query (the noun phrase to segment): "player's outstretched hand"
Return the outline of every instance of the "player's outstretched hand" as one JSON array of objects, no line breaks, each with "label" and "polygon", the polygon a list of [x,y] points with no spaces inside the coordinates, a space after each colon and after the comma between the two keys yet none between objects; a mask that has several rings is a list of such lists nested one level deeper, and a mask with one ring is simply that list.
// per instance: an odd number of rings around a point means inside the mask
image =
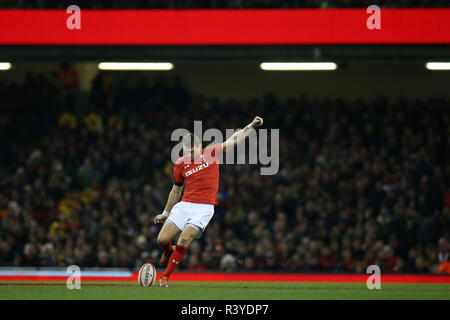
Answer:
[{"label": "player's outstretched hand", "polygon": [[256,127],[262,126],[263,122],[263,119],[261,117],[257,116],[256,116],[252,122],[251,125],[254,128],[258,128]]},{"label": "player's outstretched hand", "polygon": [[168,217],[162,214],[160,214],[158,215],[154,218],[154,222],[155,224],[159,223],[163,223],[167,218]]}]

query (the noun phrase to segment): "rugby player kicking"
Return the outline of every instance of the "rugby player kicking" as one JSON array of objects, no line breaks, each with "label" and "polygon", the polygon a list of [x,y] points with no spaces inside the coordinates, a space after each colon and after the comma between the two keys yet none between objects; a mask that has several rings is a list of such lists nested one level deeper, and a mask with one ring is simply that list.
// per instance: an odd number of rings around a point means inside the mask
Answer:
[{"label": "rugby player kicking", "polygon": [[[209,146],[203,149],[198,137],[191,133],[183,136],[183,150],[184,156],[177,160],[173,169],[173,176],[174,184],[170,193],[163,213],[158,215],[154,219],[154,223],[164,223],[156,241],[163,251],[159,264],[164,265],[168,262],[167,268],[159,280],[159,287],[168,287],[168,279],[183,259],[191,242],[201,236],[214,214],[214,205],[217,205],[217,198],[219,182],[219,161],[222,153],[232,149],[236,145],[244,141],[250,130],[262,125],[264,120],[260,117],[255,117],[253,121],[243,129],[236,132],[225,142]],[[177,243],[174,247],[172,241],[180,233]],[[185,188],[182,201],[178,202],[183,189],[185,183]]]}]

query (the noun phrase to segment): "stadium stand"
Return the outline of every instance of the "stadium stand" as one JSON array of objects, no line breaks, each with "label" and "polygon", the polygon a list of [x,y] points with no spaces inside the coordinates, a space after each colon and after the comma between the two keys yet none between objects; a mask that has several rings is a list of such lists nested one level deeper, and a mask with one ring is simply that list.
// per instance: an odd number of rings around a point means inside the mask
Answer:
[{"label": "stadium stand", "polygon": [[179,127],[192,128],[193,121],[203,119],[205,128],[237,128],[256,114],[263,116],[266,128],[280,128],[280,172],[274,176],[259,176],[259,165],[222,165],[219,193],[219,206],[203,237],[193,243],[180,269],[241,271],[264,270],[291,272],[329,272],[362,273],[369,264],[380,264],[384,273],[437,273],[448,259],[450,215],[450,163],[449,159],[450,123],[449,102],[439,97],[425,101],[413,101],[403,98],[390,103],[382,97],[370,102],[360,100],[348,101],[327,98],[293,97],[283,101],[271,94],[244,102],[232,100],[225,102],[205,97],[187,89],[178,78],[159,78],[153,83],[147,82],[139,73],[129,72],[126,77],[100,71],[93,81],[89,97],[82,98],[76,74],[62,65],[61,73],[50,76],[29,73],[24,83],[0,83],[0,130],[2,134],[0,156],[0,266],[65,266],[75,264],[85,267],[120,267],[135,269],[145,260],[157,265],[160,252],[155,240],[159,227],[152,223],[152,217],[162,210],[172,183],[170,153],[173,144],[170,140],[171,131]]}]

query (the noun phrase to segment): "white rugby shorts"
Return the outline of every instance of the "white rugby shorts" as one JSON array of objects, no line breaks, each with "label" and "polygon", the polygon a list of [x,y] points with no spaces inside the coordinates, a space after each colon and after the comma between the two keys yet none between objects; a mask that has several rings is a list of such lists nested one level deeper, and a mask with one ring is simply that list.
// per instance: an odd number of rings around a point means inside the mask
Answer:
[{"label": "white rugby shorts", "polygon": [[186,226],[190,224],[198,228],[199,234],[196,239],[200,238],[205,229],[209,223],[214,214],[214,205],[210,204],[196,203],[181,201],[176,204],[172,209],[170,215],[166,220],[175,225],[182,232]]}]

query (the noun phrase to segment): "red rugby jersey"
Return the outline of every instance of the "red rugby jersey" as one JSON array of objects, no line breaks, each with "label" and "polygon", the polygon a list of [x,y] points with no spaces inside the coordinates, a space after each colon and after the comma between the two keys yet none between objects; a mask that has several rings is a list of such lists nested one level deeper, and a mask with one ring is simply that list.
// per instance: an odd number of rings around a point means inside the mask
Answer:
[{"label": "red rugby jersey", "polygon": [[215,144],[202,149],[200,157],[202,161],[195,164],[195,160],[189,161],[186,156],[184,156],[178,159],[175,164],[173,174],[175,184],[180,185],[185,181],[185,187],[182,201],[195,203],[218,204],[217,198],[219,182],[219,160],[222,153],[222,145],[221,143]]}]

